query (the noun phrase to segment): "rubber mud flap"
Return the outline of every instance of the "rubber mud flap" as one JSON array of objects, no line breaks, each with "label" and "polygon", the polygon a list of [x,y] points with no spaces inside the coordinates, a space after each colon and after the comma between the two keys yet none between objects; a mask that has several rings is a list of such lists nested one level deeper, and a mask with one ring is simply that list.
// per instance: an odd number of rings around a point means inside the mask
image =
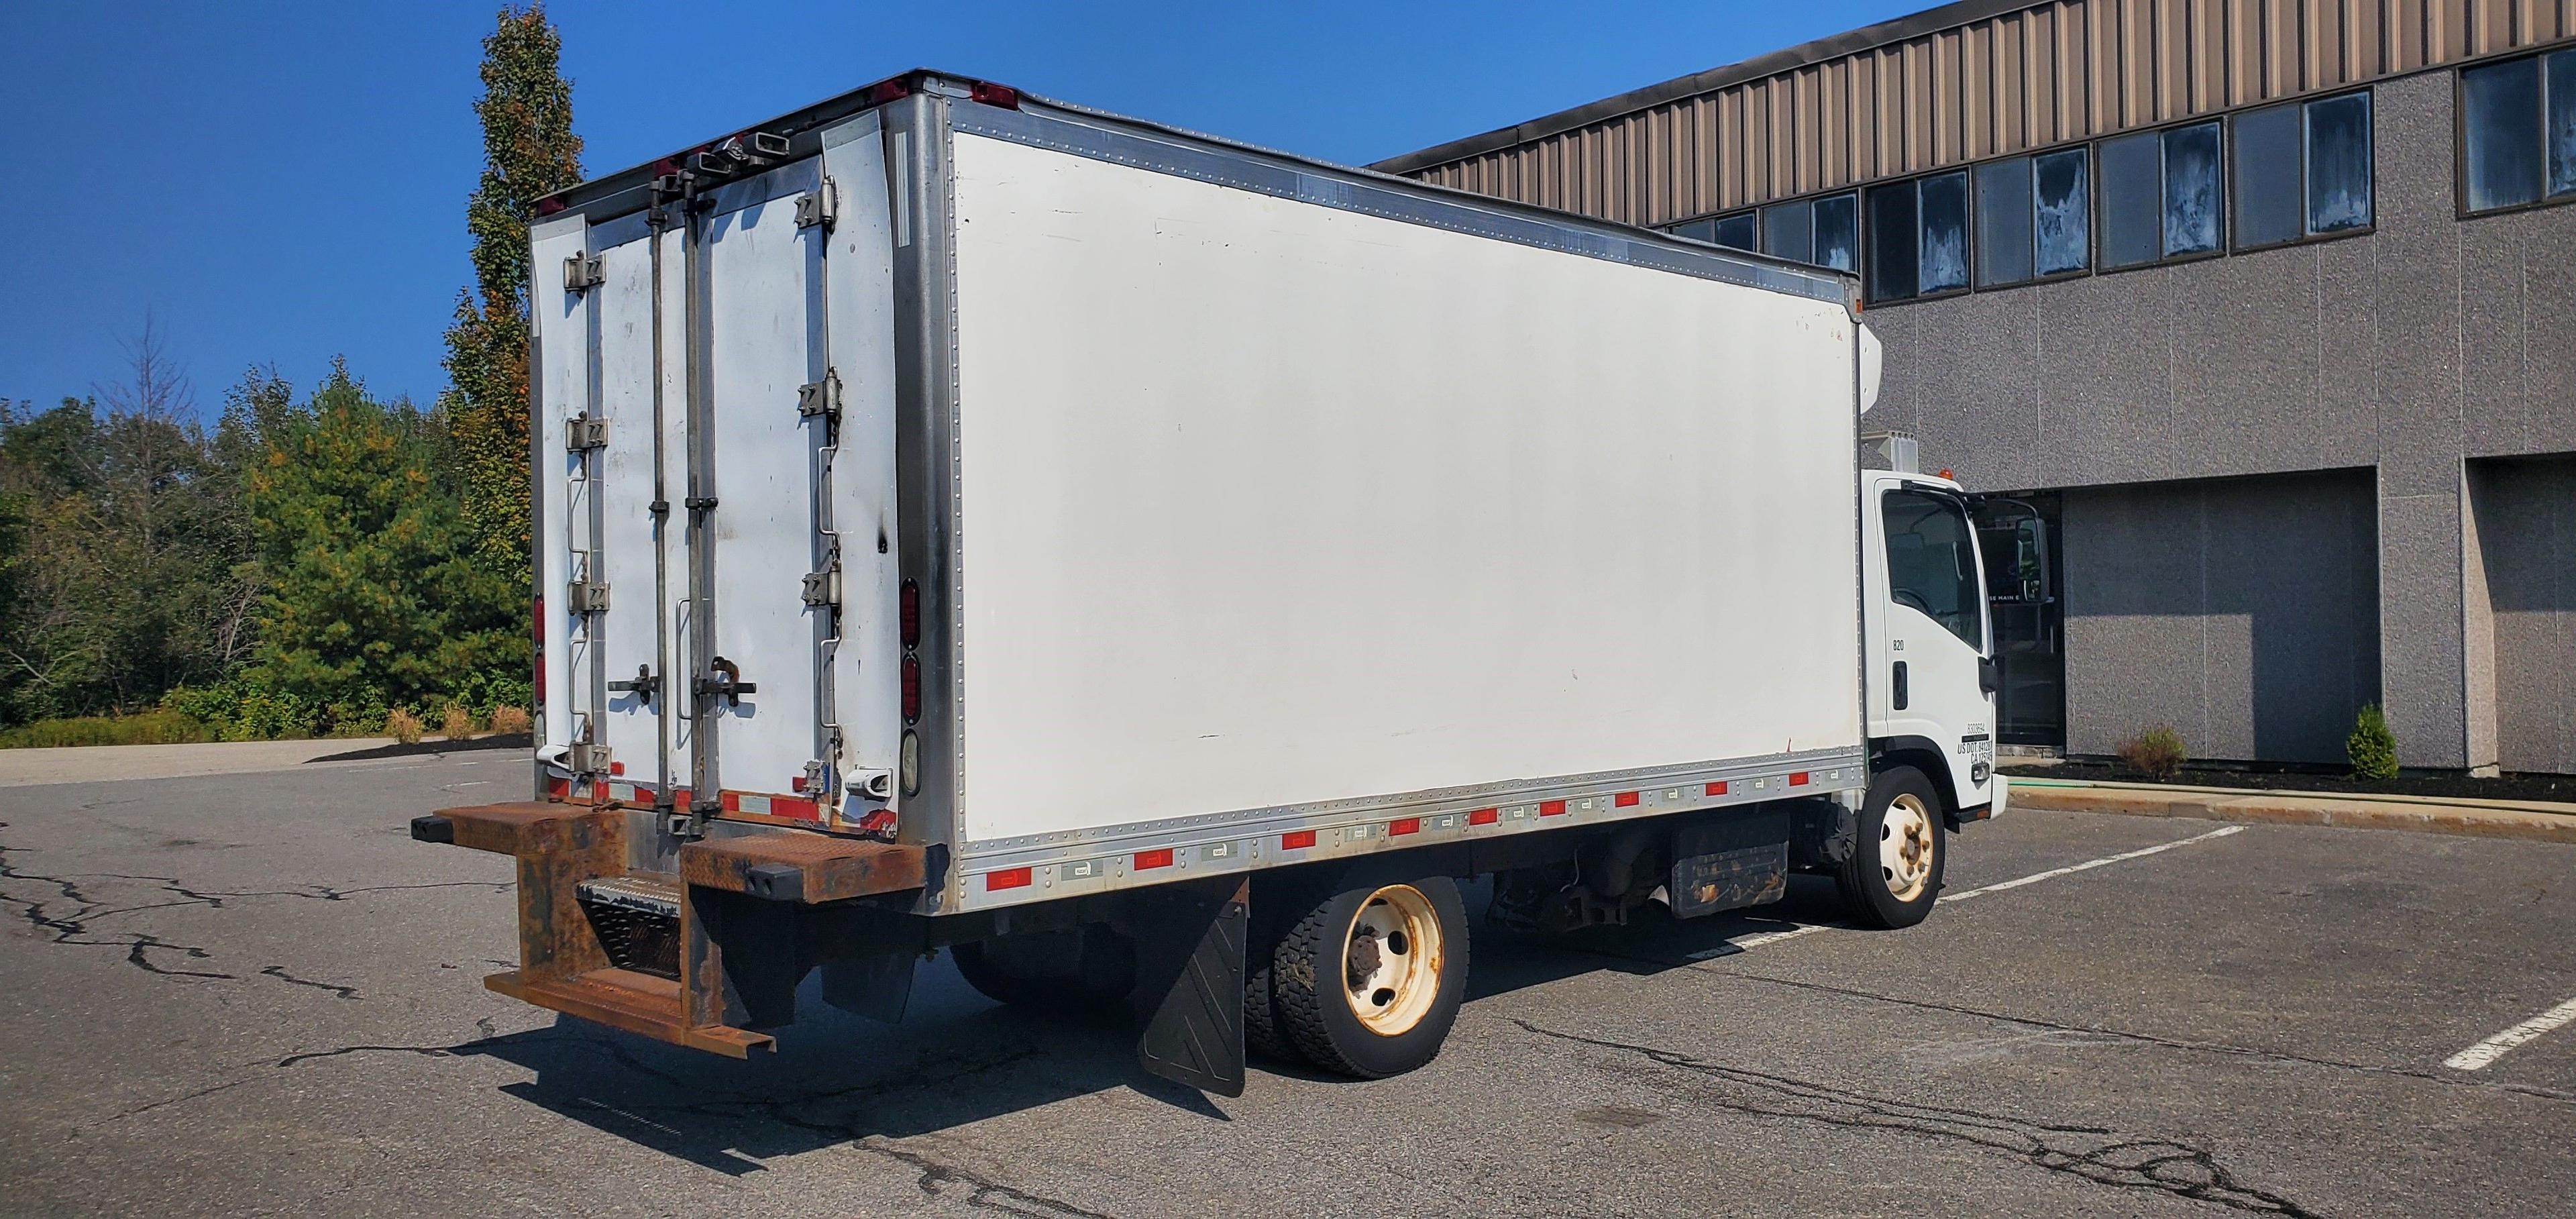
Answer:
[{"label": "rubber mud flap", "polygon": [[1249,881],[1236,877],[1212,885],[1174,884],[1150,892],[1153,908],[1139,926],[1150,929],[1138,942],[1139,998],[1155,1003],[1138,1042],[1138,1059],[1146,1072],[1228,1098],[1242,1095],[1245,1084],[1244,976],[1249,907]]}]

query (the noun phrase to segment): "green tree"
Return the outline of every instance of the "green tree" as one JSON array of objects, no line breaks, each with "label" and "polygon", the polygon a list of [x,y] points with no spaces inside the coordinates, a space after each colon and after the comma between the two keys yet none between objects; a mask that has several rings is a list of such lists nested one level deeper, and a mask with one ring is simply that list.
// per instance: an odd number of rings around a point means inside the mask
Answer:
[{"label": "green tree", "polygon": [[150,707],[175,685],[218,677],[244,655],[246,526],[238,477],[217,458],[212,440],[196,422],[187,382],[161,349],[156,328],[149,323],[131,348],[130,378],[42,412],[0,403],[0,571],[0,724],[54,716],[133,712]]},{"label": "green tree", "polygon": [[[490,684],[524,667],[523,623],[515,611],[522,586],[515,576],[490,571],[474,560],[471,528],[461,508],[461,486],[443,462],[439,418],[402,403],[378,404],[338,361],[302,408],[275,412],[266,424],[266,451],[247,477],[251,521],[264,582],[256,660],[245,675],[249,688],[314,711],[317,730],[376,728],[390,707],[421,707],[449,698],[490,702]],[[244,404],[247,411],[271,408],[274,399]]]},{"label": "green tree", "polygon": [[480,75],[485,91],[474,107],[483,129],[486,165],[467,211],[475,285],[459,293],[454,322],[446,336],[451,387],[441,400],[467,491],[465,509],[477,561],[492,572],[525,576],[531,551],[528,474],[528,289],[531,271],[527,231],[537,198],[578,183],[581,140],[572,133],[570,85],[560,73],[560,38],[539,7],[500,9],[494,32],[485,39]]}]

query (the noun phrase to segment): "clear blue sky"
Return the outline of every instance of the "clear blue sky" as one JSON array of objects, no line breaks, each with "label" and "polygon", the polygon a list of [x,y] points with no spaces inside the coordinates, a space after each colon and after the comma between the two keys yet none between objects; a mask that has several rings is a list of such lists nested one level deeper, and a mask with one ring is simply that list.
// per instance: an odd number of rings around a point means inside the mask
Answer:
[{"label": "clear blue sky", "polygon": [[[337,353],[377,392],[428,401],[445,385],[440,336],[467,271],[461,208],[479,172],[475,69],[494,3],[233,3],[12,0],[0,10],[0,127],[10,151],[0,199],[0,396],[46,404],[118,378],[125,345],[151,313],[209,415],[246,366],[271,363],[303,390]],[[619,3],[555,0],[587,172],[610,172],[914,66],[937,66],[1089,105],[1333,160],[1364,163],[1899,15],[1922,0],[1658,3],[1651,0],[1560,0],[1556,3],[1042,4]]]}]

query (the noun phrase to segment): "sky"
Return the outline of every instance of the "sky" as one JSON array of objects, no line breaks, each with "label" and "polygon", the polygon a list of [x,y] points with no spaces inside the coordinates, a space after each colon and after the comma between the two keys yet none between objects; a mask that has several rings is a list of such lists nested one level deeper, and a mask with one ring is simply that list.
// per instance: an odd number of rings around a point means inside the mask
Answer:
[{"label": "sky", "polygon": [[[0,130],[11,153],[0,179],[0,397],[44,404],[118,382],[148,318],[209,418],[248,367],[271,367],[307,390],[338,355],[379,396],[431,401],[445,385],[441,336],[469,273],[462,209],[480,171],[476,65],[496,4],[13,0],[0,6]],[[1904,14],[1926,0],[1487,3],[1120,4],[699,2],[554,0],[587,173],[607,174],[920,65],[998,81],[1038,94],[1333,161],[1367,163]]]}]

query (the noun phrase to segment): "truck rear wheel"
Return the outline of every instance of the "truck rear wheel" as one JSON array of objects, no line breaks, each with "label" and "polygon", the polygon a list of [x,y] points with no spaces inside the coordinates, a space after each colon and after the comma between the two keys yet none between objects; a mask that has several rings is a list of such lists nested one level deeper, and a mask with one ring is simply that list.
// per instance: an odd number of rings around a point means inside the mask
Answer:
[{"label": "truck rear wheel", "polygon": [[959,971],[969,985],[987,997],[1009,1006],[1072,1007],[1092,1016],[1118,1014],[1137,983],[1134,944],[1105,925],[1093,924],[1077,928],[1005,935],[984,941],[955,944],[949,949]]},{"label": "truck rear wheel", "polygon": [[1909,927],[1922,921],[1931,910],[1941,886],[1946,853],[1940,798],[1927,777],[1913,767],[1897,766],[1880,773],[1872,783],[1858,822],[1858,835],[1852,852],[1836,872],[1837,888],[1852,917],[1865,925],[1883,928]]},{"label": "truck rear wheel", "polygon": [[1273,955],[1272,983],[1277,1021],[1287,1040],[1319,1067],[1360,1078],[1383,1078],[1415,1069],[1435,1058],[1462,1002],[1468,961],[1468,928],[1456,884],[1445,876],[1345,890],[1308,906],[1287,930]]}]

